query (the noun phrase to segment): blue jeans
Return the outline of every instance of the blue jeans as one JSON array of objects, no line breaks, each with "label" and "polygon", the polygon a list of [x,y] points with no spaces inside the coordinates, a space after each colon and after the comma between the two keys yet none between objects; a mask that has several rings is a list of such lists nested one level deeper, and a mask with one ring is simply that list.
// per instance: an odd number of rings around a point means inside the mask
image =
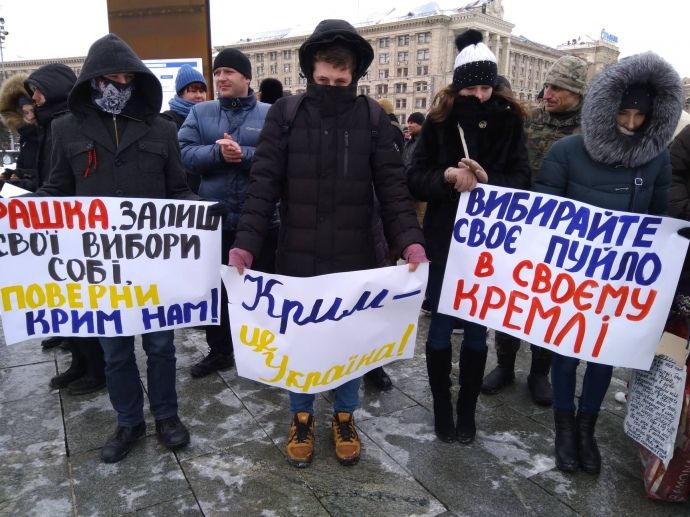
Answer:
[{"label": "blue jeans", "polygon": [[[344,412],[353,413],[358,406],[360,384],[362,379],[360,377],[351,380],[336,388],[335,389],[334,413]],[[306,412],[313,414],[313,405],[316,394],[297,393],[289,392],[290,404],[290,409],[291,413]]]},{"label": "blue jeans", "polygon": [[[133,426],[144,421],[143,406],[143,394],[134,352],[134,336],[120,336],[118,337],[101,337],[99,340],[104,352],[106,380],[111,403],[117,413],[118,425]],[[168,418],[177,415],[177,396],[175,387],[176,373],[176,362],[173,330],[168,330],[142,334],[143,347],[147,355],[147,380],[148,394],[151,410],[156,420]]]},{"label": "blue jeans", "polygon": [[427,340],[427,346],[433,350],[441,351],[451,347],[451,335],[456,322],[461,321],[464,329],[463,346],[474,351],[481,352],[486,350],[486,327],[476,323],[463,320],[444,314],[438,313],[438,305],[442,287],[445,263],[432,263],[429,268],[429,276],[427,290],[427,297],[431,304],[432,311]]},{"label": "blue jeans", "polygon": [[[551,375],[553,390],[553,409],[559,411],[574,411],[575,407],[576,371],[579,363],[579,359],[561,355],[554,352],[552,358]],[[579,411],[588,414],[597,414],[600,410],[603,399],[610,384],[613,367],[611,366],[588,362],[586,368],[579,403]]]}]

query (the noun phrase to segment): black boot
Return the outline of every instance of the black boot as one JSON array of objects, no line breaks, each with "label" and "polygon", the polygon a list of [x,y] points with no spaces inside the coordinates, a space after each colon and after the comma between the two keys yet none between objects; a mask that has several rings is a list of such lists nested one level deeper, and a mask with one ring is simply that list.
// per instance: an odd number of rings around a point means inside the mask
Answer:
[{"label": "black boot", "polygon": [[390,391],[393,387],[392,381],[388,375],[382,367],[378,367],[364,374],[364,380],[375,387],[381,391]]},{"label": "black boot", "polygon": [[[70,339],[69,343],[71,354],[71,363],[68,369],[64,372],[50,379],[49,384],[51,388],[56,389],[65,388],[70,383],[84,375],[86,371],[86,362],[80,350],[75,347],[73,343],[74,340]],[[61,340],[64,338],[58,338]]]},{"label": "black boot", "polygon": [[578,411],[576,421],[578,452],[579,464],[582,470],[588,473],[595,474],[599,474],[601,469],[601,457],[594,434],[598,414],[591,414],[583,413]]},{"label": "black boot", "polygon": [[460,388],[457,405],[457,417],[456,438],[460,444],[469,444],[474,441],[476,433],[475,413],[477,400],[480,392],[488,350],[474,351],[463,345],[460,352],[459,380]]},{"label": "black boot", "polygon": [[562,411],[554,410],[555,434],[555,447],[556,465],[559,470],[567,472],[575,472],[578,467],[578,459],[577,442],[575,424],[575,417],[573,411]]},{"label": "black boot", "polygon": [[77,347],[85,359],[86,367],[86,371],[84,375],[68,384],[68,394],[75,396],[88,394],[102,389],[106,386],[106,382],[104,370],[105,366],[103,352],[101,345],[97,338],[75,338],[73,346]]},{"label": "black boot", "polygon": [[53,336],[42,341],[41,346],[43,350],[49,350],[54,348],[60,346],[63,342],[68,340],[68,338],[64,338],[59,336]]},{"label": "black boot", "polygon": [[234,366],[234,356],[231,352],[230,354],[215,352],[212,349],[207,356],[190,368],[191,377],[198,378],[203,377],[220,370],[226,370]]},{"label": "black boot", "polygon": [[536,404],[544,406],[551,406],[553,397],[552,392],[552,387],[548,379],[551,363],[551,352],[540,347],[532,346],[532,359],[530,373],[528,376],[528,386],[532,399]]},{"label": "black boot", "polygon": [[113,435],[108,438],[101,451],[101,459],[107,463],[114,463],[119,461],[127,455],[139,438],[145,435],[146,431],[146,422],[142,422],[134,426],[124,426],[118,425]]},{"label": "black boot", "polygon": [[455,441],[455,430],[450,390],[450,384],[451,360],[452,350],[450,347],[445,350],[433,350],[427,344],[426,351],[426,359],[429,382],[433,398],[434,424],[435,433],[440,440],[446,442],[451,442]]},{"label": "black boot", "polygon": [[496,394],[504,387],[510,385],[515,380],[514,367],[517,353],[520,346],[520,339],[497,331],[495,339],[497,359],[498,365],[486,377],[483,382],[481,389],[482,393],[489,394]]}]

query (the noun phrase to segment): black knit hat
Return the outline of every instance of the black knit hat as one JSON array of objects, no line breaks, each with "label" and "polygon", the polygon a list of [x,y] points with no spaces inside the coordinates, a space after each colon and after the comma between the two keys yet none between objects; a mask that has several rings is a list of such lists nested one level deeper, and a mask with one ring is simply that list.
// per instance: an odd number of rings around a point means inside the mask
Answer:
[{"label": "black knit hat", "polygon": [[653,95],[647,84],[641,83],[636,83],[630,85],[623,94],[619,108],[620,110],[629,109],[638,109],[642,114],[647,114],[651,108]]},{"label": "black knit hat", "polygon": [[250,60],[245,54],[238,50],[233,48],[224,48],[215,58],[213,64],[213,70],[222,67],[233,68],[249,79],[252,79],[252,69]]},{"label": "black knit hat", "polygon": [[482,85],[494,86],[497,75],[497,61],[495,56],[487,46],[482,42],[483,38],[482,33],[474,29],[470,29],[457,36],[455,43],[459,53],[456,57],[454,66],[453,85],[459,90],[466,87]]},{"label": "black knit hat", "polygon": [[420,112],[412,112],[414,113],[410,114],[407,120],[408,123],[411,122],[421,125],[423,125],[425,118],[425,116]]}]

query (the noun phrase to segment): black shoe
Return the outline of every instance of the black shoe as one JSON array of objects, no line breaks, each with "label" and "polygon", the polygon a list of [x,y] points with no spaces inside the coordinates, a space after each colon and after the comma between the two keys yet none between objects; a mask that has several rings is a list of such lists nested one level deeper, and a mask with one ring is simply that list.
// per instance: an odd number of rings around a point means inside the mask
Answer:
[{"label": "black shoe", "polygon": [[73,396],[83,395],[95,392],[101,390],[106,386],[106,382],[105,378],[95,378],[88,376],[83,376],[71,382],[67,387],[68,393]]},{"label": "black shoe", "polygon": [[42,341],[41,346],[43,350],[48,350],[52,349],[61,345],[63,341],[63,338],[58,336],[53,336]]},{"label": "black shoe", "polygon": [[386,392],[392,390],[393,386],[392,382],[388,374],[384,371],[383,367],[378,367],[366,373],[364,376],[364,380],[376,387],[378,390]]},{"label": "black shoe", "polygon": [[538,374],[529,374],[527,380],[528,386],[532,399],[537,405],[546,406],[552,406],[552,388],[547,375]]},{"label": "black shoe", "polygon": [[174,450],[186,446],[190,440],[190,436],[188,431],[177,415],[166,419],[156,420],[156,432],[159,438],[168,449]]},{"label": "black shoe", "polygon": [[59,389],[67,387],[71,383],[82,377],[85,373],[85,370],[81,368],[76,368],[70,365],[70,368],[61,374],[51,378],[49,384],[51,388],[55,389]]},{"label": "black shoe", "polygon": [[559,470],[566,472],[575,472],[578,467],[578,455],[575,422],[575,416],[573,411],[560,411],[554,410],[555,434],[555,447],[556,465]]},{"label": "black shoe", "polygon": [[231,354],[224,354],[211,352],[199,362],[190,368],[191,377],[198,378],[203,377],[220,370],[226,370],[234,366],[234,356]]},{"label": "black shoe", "polygon": [[134,426],[124,426],[118,425],[114,433],[106,442],[102,448],[101,453],[101,459],[107,463],[114,463],[119,461],[127,455],[137,440],[141,437],[145,435],[146,429],[146,425],[144,421]]},{"label": "black shoe", "polygon": [[491,395],[499,392],[503,388],[513,383],[515,379],[515,375],[513,369],[508,369],[498,364],[484,379],[481,388],[482,393]]},{"label": "black shoe", "polygon": [[577,431],[578,454],[579,464],[582,470],[591,474],[599,474],[601,469],[601,458],[598,446],[594,435],[595,427],[598,415],[594,415],[578,412],[575,423]]}]

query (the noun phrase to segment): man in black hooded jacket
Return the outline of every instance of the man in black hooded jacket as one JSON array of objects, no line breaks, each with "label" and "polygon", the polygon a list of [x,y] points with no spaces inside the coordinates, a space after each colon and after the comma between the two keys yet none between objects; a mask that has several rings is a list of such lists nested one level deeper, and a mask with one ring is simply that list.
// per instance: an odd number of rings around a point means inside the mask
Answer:
[{"label": "man in black hooded jacket", "polygon": [[[163,92],[159,82],[127,44],[115,35],[110,34],[93,43],[68,101],[70,113],[56,121],[53,128],[53,148],[50,179],[36,194],[51,196],[102,196],[187,199],[200,199],[187,186],[174,124],[159,116]],[[99,338],[105,356],[107,384],[111,402],[117,413],[117,429],[104,445],[101,455],[104,462],[116,462],[123,458],[146,430],[143,411],[143,395],[134,353],[134,336]],[[173,330],[163,330],[142,335],[143,347],[147,354],[147,375],[150,406],[156,420],[156,431],[161,441],[170,449],[183,448],[189,441],[189,433],[178,417],[175,383],[175,352]]]}]

